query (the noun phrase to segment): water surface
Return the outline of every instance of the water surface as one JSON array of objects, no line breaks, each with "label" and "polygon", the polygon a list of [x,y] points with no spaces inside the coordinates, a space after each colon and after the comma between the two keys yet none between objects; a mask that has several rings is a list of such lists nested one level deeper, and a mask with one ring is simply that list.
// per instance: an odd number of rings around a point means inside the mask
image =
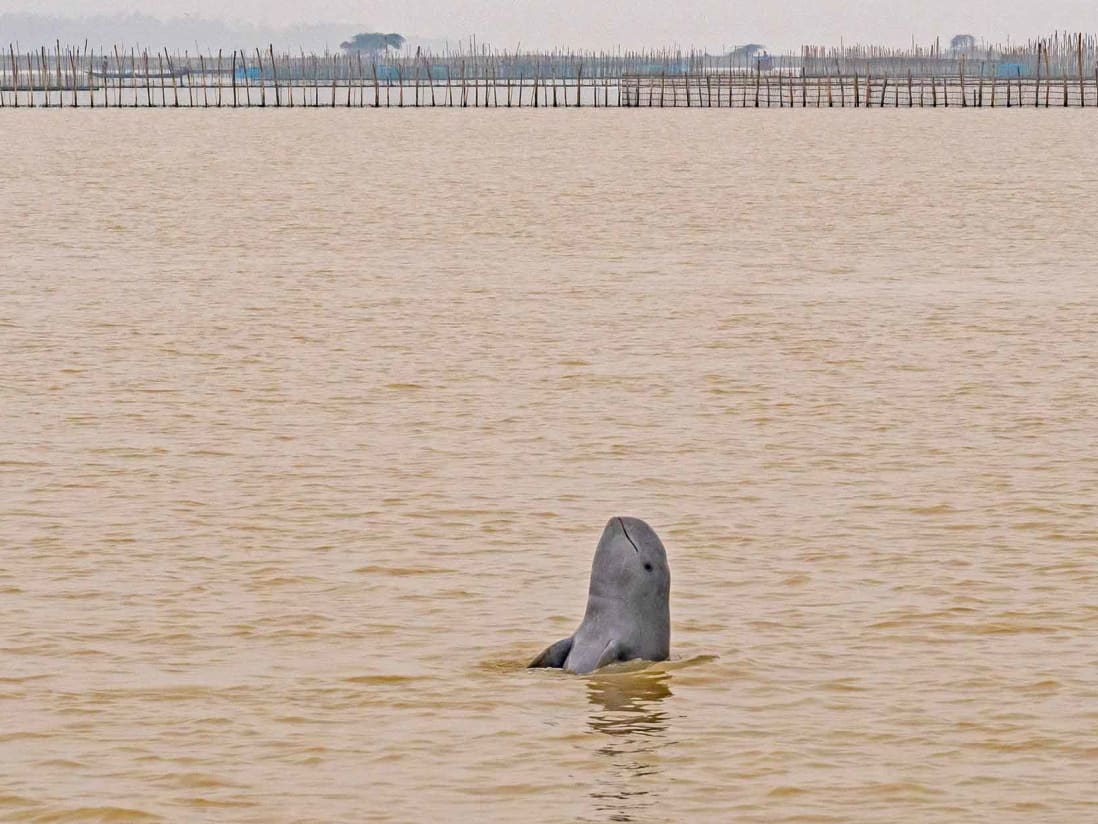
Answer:
[{"label": "water surface", "polygon": [[[1094,815],[1098,512],[1096,160],[1093,112],[87,111],[6,111],[0,228],[0,820],[449,821],[1081,821]],[[667,543],[672,571],[673,662],[584,678],[523,670],[525,662],[580,621],[593,549],[607,517],[644,516]]]}]

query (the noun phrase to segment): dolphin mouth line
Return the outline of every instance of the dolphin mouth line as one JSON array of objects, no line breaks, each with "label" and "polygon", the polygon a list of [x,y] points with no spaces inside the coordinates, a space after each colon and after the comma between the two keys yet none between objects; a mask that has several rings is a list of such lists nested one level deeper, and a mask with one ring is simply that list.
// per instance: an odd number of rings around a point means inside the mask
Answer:
[{"label": "dolphin mouth line", "polygon": [[624,535],[637,553],[639,555],[639,549],[635,543],[629,535],[625,527],[623,520],[619,516],[618,520]]}]

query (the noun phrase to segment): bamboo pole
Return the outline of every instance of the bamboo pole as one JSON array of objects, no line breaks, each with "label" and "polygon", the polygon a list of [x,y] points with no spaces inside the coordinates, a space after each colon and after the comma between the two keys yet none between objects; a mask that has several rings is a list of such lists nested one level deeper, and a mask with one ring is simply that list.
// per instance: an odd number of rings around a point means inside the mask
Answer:
[{"label": "bamboo pole", "polygon": [[51,104],[50,94],[51,88],[51,76],[48,67],[48,62],[46,49],[43,45],[38,53],[40,83],[42,84],[44,93],[44,108],[50,108]]},{"label": "bamboo pole", "polygon": [[151,80],[149,68],[149,56],[146,48],[143,52],[143,72],[145,76],[146,108],[152,107],[152,101]]},{"label": "bamboo pole", "polygon": [[1080,32],[1077,36],[1077,60],[1079,84],[1080,107],[1085,107],[1086,103],[1084,79],[1083,41],[1083,36]]},{"label": "bamboo pole", "polygon": [[62,74],[62,65],[60,43],[58,38],[55,45],[56,67],[56,74],[58,97],[58,108],[64,108],[64,86]]},{"label": "bamboo pole", "polygon": [[9,51],[11,60],[13,83],[14,90],[13,97],[13,104],[15,108],[19,108],[19,69],[17,63],[13,44],[9,44]]},{"label": "bamboo pole", "polygon": [[966,56],[962,55],[960,59],[959,70],[959,75],[962,103],[963,108],[968,106],[965,84],[965,73],[964,75]]},{"label": "bamboo pole", "polygon": [[353,83],[351,82],[353,73],[350,54],[347,55],[346,70],[346,74],[344,82],[346,89],[346,108],[350,108],[352,105]]},{"label": "bamboo pole", "polygon": [[1045,54],[1046,83],[1045,86],[1045,108],[1049,108],[1049,100],[1051,85],[1051,81],[1052,77],[1051,73],[1049,53],[1047,46],[1046,45]]},{"label": "bamboo pole", "polygon": [[[362,62],[361,50],[356,53],[359,72],[360,87],[359,98],[359,107],[363,109],[364,105],[365,88],[366,88],[364,72],[364,66]],[[432,96],[433,94],[433,87],[432,89]]]},{"label": "bamboo pole", "polygon": [[[157,55],[159,73],[158,74],[158,81],[160,90],[161,106],[162,109],[166,106],[166,92],[164,83],[163,62],[163,54],[158,50]],[[121,86],[119,92],[119,105],[121,105]]]},{"label": "bamboo pole", "polygon": [[[117,96],[116,105],[120,105],[120,78],[117,84],[112,84],[109,71],[110,63],[108,54],[104,51],[102,67],[103,75],[103,108],[110,108],[110,94],[112,90],[112,86],[116,86]],[[118,53],[117,46],[113,47],[116,66],[118,65]]]},{"label": "bamboo pole", "polygon": [[264,68],[261,51],[257,47],[255,51],[257,59],[258,73],[258,77],[260,92],[260,108],[266,108],[266,81]]},{"label": "bamboo pole", "polygon": [[166,49],[165,50],[165,56],[169,66],[169,73],[171,74],[174,102],[174,107],[179,108],[179,98],[176,74],[171,58]]},{"label": "bamboo pole", "polygon": [[[1039,41],[1037,47],[1036,83],[1035,92],[1035,108],[1039,106],[1041,83],[1041,58],[1043,46],[1043,41]],[[1047,106],[1047,94],[1046,96],[1046,108]]]},{"label": "bamboo pole", "polygon": [[34,74],[31,54],[29,50],[26,55],[27,76],[28,86],[28,108],[35,108],[34,93]]},{"label": "bamboo pole", "polygon": [[189,70],[190,64],[189,52],[185,50],[184,59],[184,69],[187,73],[188,105],[190,108],[194,108],[194,87]]},{"label": "bamboo pole", "polygon": [[313,108],[320,108],[319,95],[320,82],[319,63],[319,58],[315,55],[311,55],[310,59],[312,67],[313,104]]},{"label": "bamboo pole", "polygon": [[277,64],[273,48],[273,43],[269,43],[269,53],[271,64],[272,74],[275,96],[275,108],[281,108],[281,97],[279,87],[277,69]]},{"label": "bamboo pole", "polygon": [[295,73],[293,67],[294,60],[288,50],[280,56],[278,55],[273,56],[272,61],[276,67],[280,59],[284,68],[282,76],[282,87],[284,90],[284,95],[285,105],[289,108],[295,107],[295,90],[296,86],[295,77]]},{"label": "bamboo pole", "polygon": [[76,53],[71,47],[68,51],[70,70],[71,108],[78,108],[77,87],[77,78]]}]

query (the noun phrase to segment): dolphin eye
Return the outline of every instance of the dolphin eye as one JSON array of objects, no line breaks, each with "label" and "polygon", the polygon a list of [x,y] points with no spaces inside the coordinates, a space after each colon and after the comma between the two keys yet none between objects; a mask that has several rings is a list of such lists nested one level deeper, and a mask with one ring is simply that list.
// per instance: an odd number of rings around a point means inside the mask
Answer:
[{"label": "dolphin eye", "polygon": [[652,570],[652,566],[651,563],[646,562],[644,565],[645,570],[650,571]]}]

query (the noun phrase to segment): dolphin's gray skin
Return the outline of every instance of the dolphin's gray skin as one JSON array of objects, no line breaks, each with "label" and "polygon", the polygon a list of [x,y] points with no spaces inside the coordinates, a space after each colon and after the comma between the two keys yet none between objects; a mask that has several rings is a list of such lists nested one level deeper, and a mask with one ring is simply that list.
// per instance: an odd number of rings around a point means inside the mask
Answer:
[{"label": "dolphin's gray skin", "polygon": [[669,605],[670,575],[665,548],[653,529],[642,520],[628,517],[614,517],[607,523],[596,550],[592,567],[588,601],[584,618],[574,635],[557,642],[541,653],[528,667],[535,668],[561,668],[576,674],[588,673],[613,662],[640,659],[655,661],[667,660],[670,650],[670,622]]}]

